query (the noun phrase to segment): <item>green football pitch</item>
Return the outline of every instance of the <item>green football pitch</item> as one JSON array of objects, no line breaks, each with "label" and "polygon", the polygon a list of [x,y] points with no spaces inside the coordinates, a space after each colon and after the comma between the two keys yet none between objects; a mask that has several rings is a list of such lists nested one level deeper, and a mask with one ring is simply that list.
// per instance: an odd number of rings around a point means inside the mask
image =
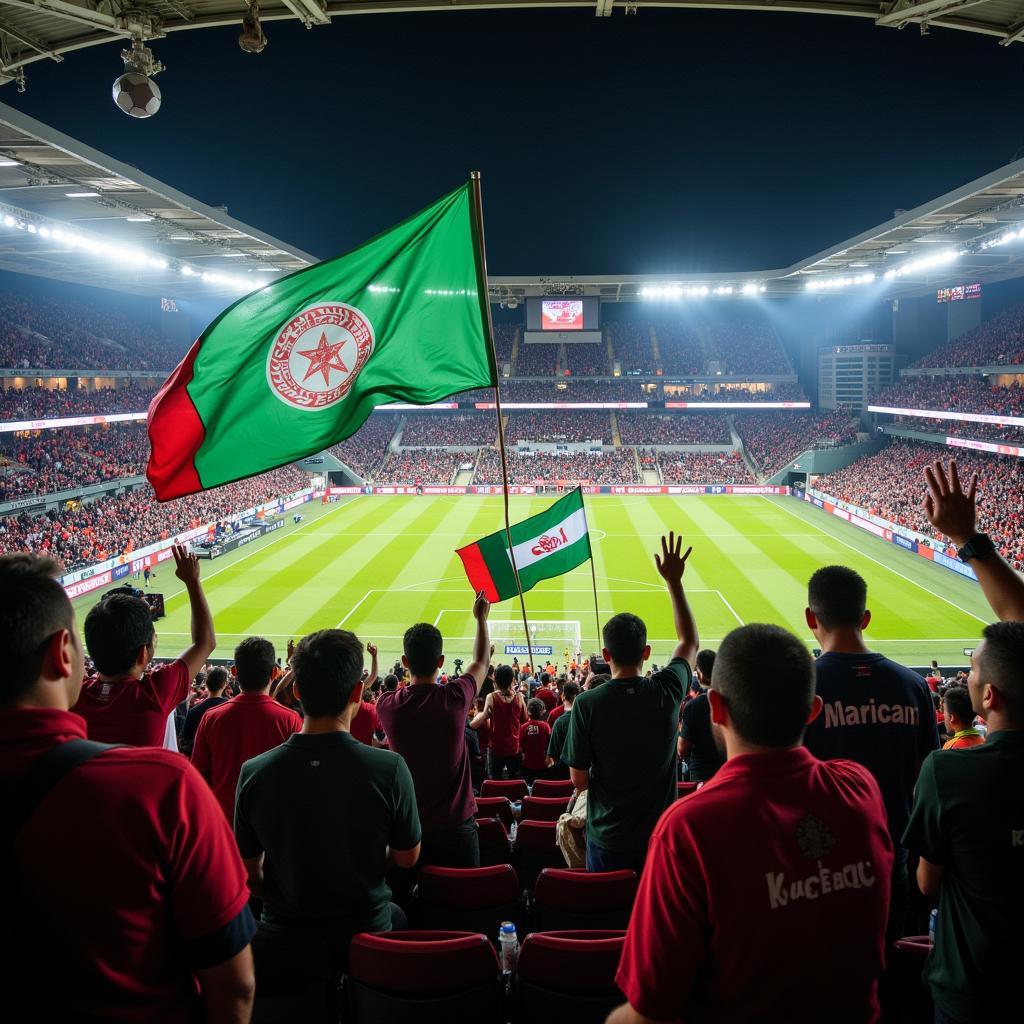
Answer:
[{"label": "green football pitch", "polygon": [[[617,611],[631,611],[647,621],[653,661],[664,662],[674,643],[670,608],[652,559],[662,533],[674,528],[693,549],[685,580],[703,644],[713,646],[741,623],[770,622],[789,628],[813,647],[803,616],[807,579],[819,566],[840,563],[856,569],[867,579],[872,620],[866,637],[872,647],[905,664],[922,665],[934,658],[944,665],[967,664],[962,649],[973,646],[991,615],[976,584],[791,498],[756,496],[603,496],[587,499],[602,621]],[[333,504],[303,506],[304,520],[240,550],[203,564],[203,577],[218,631],[217,657],[227,657],[244,636],[261,635],[273,641],[283,657],[287,640],[320,628],[343,627],[380,646],[382,668],[398,658],[403,630],[417,621],[435,622],[446,638],[446,657],[468,659],[473,633],[470,588],[454,549],[502,527],[502,503],[500,497],[356,497]],[[590,568],[584,565],[568,575],[542,583],[526,595],[530,619],[579,624],[584,653],[598,649]],[[166,595],[167,617],[158,624],[158,657],[171,657],[188,643],[188,603],[170,563],[162,564],[152,586]],[[511,498],[513,522],[542,510],[553,498]],[[492,620],[514,620],[520,612],[515,598],[492,609]],[[76,601],[80,619],[99,594]]]}]

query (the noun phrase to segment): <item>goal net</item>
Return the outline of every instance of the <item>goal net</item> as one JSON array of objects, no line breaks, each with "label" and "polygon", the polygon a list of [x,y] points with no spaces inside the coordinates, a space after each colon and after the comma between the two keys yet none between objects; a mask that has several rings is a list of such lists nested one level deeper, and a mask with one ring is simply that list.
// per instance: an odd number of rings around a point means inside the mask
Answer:
[{"label": "goal net", "polygon": [[[581,630],[579,620],[529,620],[529,641],[536,663],[549,660],[560,663],[565,661],[565,650],[569,651],[569,660],[574,659],[581,650]],[[529,660],[529,650],[525,628],[522,620],[490,620],[490,631],[495,647],[495,661],[509,663],[514,656],[522,663]]]}]

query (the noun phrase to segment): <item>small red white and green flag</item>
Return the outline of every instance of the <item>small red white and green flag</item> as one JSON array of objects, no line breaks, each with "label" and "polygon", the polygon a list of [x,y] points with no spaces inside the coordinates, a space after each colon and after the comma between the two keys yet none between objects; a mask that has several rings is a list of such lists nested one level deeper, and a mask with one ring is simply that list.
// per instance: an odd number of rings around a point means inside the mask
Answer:
[{"label": "small red white and green flag", "polygon": [[[511,526],[512,547],[523,593],[528,591],[541,581],[565,574],[588,560],[592,555],[587,523],[581,490],[577,488],[542,512]],[[503,529],[456,551],[462,561],[474,591],[482,591],[491,603],[516,596],[518,592],[506,533]]]},{"label": "small red white and green flag", "polygon": [[257,474],[321,451],[355,433],[378,405],[400,402],[426,406],[463,390],[496,386],[497,377],[488,325],[487,291],[470,183],[349,253],[277,280],[228,307],[203,333],[151,402],[148,419],[151,453],[146,474],[161,502]]}]

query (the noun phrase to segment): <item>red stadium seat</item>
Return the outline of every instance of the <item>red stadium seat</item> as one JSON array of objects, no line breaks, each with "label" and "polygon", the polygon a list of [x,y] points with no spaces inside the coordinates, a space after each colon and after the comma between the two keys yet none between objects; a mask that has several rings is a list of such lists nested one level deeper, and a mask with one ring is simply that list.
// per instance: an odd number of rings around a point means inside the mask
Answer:
[{"label": "red stadium seat", "polygon": [[504,796],[492,796],[486,797],[482,796],[477,798],[477,813],[473,816],[478,819],[496,817],[502,821],[506,828],[510,828],[515,818],[510,800]]},{"label": "red stadium seat", "polygon": [[677,787],[678,793],[677,798],[680,798],[696,791],[699,785],[697,782],[678,782]]},{"label": "red stadium seat", "polygon": [[547,868],[540,873],[533,891],[532,924],[538,929],[544,931],[571,929],[625,929],[628,923],[638,884],[638,877],[634,871],[626,869],[606,872],[587,872],[582,870]]},{"label": "red stadium seat", "polygon": [[476,868],[453,868],[430,866],[423,867],[419,873],[414,912],[416,927],[423,929],[443,929],[483,933],[496,943],[500,924],[507,919],[519,923],[522,919],[521,888],[513,868],[507,864]]},{"label": "red stadium seat", "polygon": [[481,785],[481,797],[503,796],[512,801],[517,801],[528,795],[529,790],[525,781],[521,780],[497,780],[487,779]]},{"label": "red stadium seat", "polygon": [[532,890],[539,874],[545,867],[565,867],[565,860],[556,843],[556,822],[522,821],[518,826],[514,848],[514,858],[513,863],[520,881],[526,890]]},{"label": "red stadium seat", "polygon": [[569,798],[553,797],[525,796],[522,802],[521,820],[542,821],[557,821],[562,814],[566,812]]},{"label": "red stadium seat", "polygon": [[526,936],[518,961],[514,1020],[526,1024],[563,1024],[566,1020],[578,1024],[602,1024],[611,1010],[625,1000],[614,980],[625,937],[624,931],[593,930],[587,931],[536,932]]},{"label": "red stadium seat", "polygon": [[575,788],[571,780],[543,779],[538,779],[533,783],[531,794],[536,797],[571,797]]},{"label": "red stadium seat", "polygon": [[512,850],[509,836],[501,820],[497,818],[477,819],[481,865],[495,865],[510,864],[512,860]]},{"label": "red stadium seat", "polygon": [[397,931],[381,933],[360,933],[353,938],[350,949],[349,966],[344,982],[344,1024],[423,1024],[427,1021],[473,1021],[477,1024],[503,1024],[505,1017],[500,965],[494,948],[484,935],[462,932]]}]

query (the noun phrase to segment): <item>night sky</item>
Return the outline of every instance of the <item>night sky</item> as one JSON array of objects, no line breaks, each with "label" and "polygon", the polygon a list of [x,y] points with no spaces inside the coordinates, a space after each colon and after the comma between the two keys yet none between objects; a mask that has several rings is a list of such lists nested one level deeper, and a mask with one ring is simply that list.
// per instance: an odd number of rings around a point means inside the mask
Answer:
[{"label": "night sky", "polygon": [[589,9],[350,17],[307,31],[296,23],[268,23],[269,47],[258,57],[237,48],[238,28],[181,32],[150,45],[168,69],[159,77],[164,107],[150,122],[133,121],[112,106],[110,84],[123,68],[114,44],[69,54],[61,65],[41,61],[28,67],[28,93],[0,88],[0,99],[251,224],[323,258],[344,251],[464,181],[472,168],[482,171],[491,274],[610,274],[762,269],[785,266],[1002,165],[1024,151],[1024,43],[1003,49],[994,38],[934,28],[924,39],[915,26],[896,32],[860,19],[801,15],[642,10],[634,17],[596,18]]}]

